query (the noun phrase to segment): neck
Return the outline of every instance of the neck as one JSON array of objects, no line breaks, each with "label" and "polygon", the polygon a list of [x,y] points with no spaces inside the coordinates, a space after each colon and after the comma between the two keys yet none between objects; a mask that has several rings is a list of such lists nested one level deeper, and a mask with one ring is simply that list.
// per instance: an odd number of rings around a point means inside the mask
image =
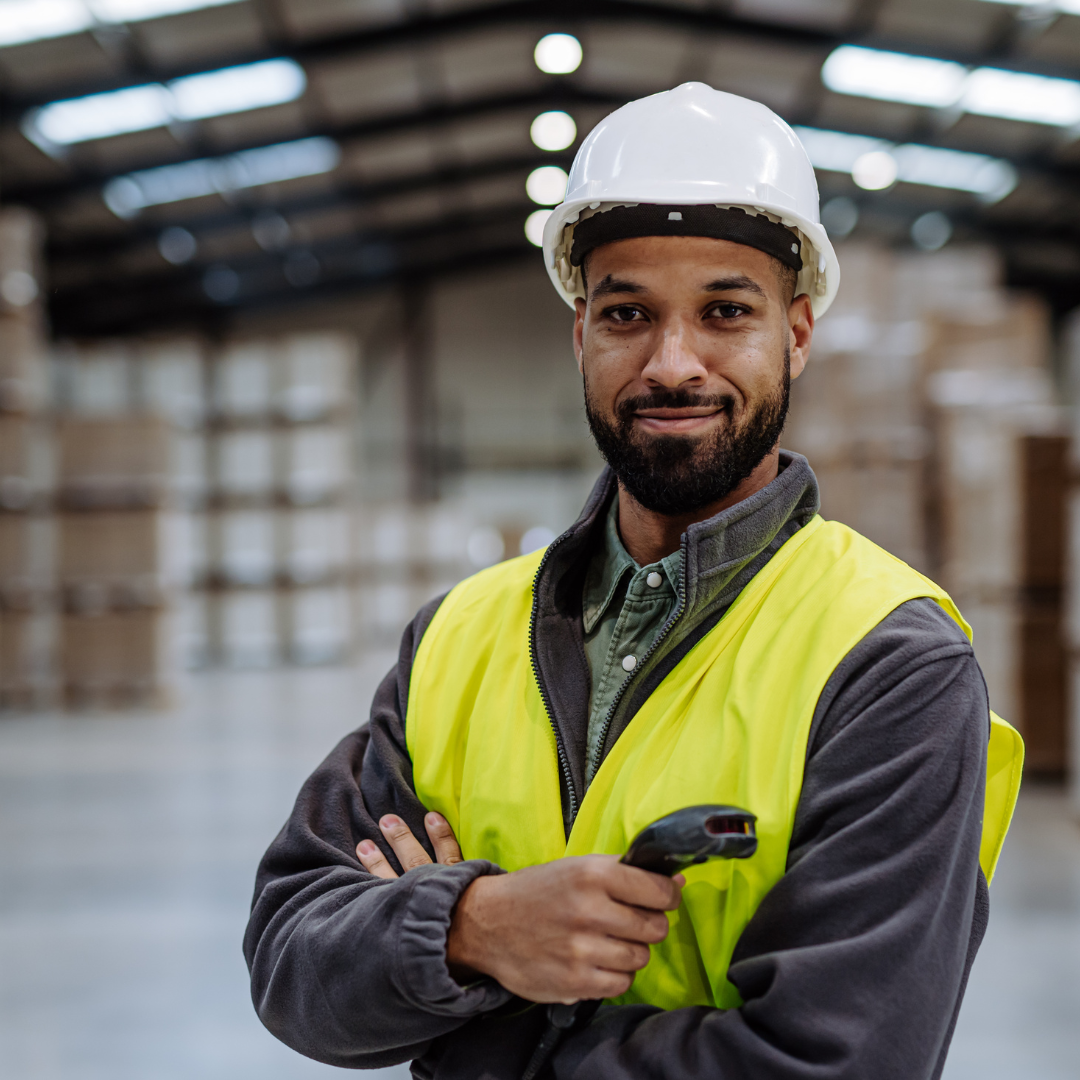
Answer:
[{"label": "neck", "polygon": [[619,482],[619,532],[625,548],[640,567],[660,560],[678,550],[683,533],[694,523],[706,520],[751,496],[769,484],[777,477],[779,469],[779,448],[774,448],[742,483],[727,496],[698,510],[681,515],[664,515],[648,509],[640,503]]}]

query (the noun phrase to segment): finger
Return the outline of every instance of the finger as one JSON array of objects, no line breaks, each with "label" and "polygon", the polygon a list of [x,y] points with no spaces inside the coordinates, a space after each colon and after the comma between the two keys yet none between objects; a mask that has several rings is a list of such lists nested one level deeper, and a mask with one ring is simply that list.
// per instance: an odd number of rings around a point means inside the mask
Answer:
[{"label": "finger", "polygon": [[602,941],[596,947],[593,964],[596,968],[610,972],[633,973],[645,967],[651,958],[651,952],[648,945],[612,938]]},{"label": "finger", "polygon": [[385,815],[379,822],[380,829],[391,846],[405,872],[420,866],[433,862],[404,821],[395,815]]},{"label": "finger", "polygon": [[681,902],[681,887],[673,878],[617,863],[612,866],[606,889],[612,898],[626,904],[661,911],[676,910]]},{"label": "finger", "polygon": [[583,997],[591,1000],[617,998],[629,990],[633,982],[633,974],[598,969],[594,974],[588,989],[583,993]]},{"label": "finger", "polygon": [[364,840],[357,845],[356,852],[358,859],[367,871],[375,876],[386,879],[396,879],[398,875],[376,844],[370,840]]},{"label": "finger", "polygon": [[604,932],[613,937],[627,941],[648,944],[657,944],[666,938],[670,928],[668,918],[664,912],[653,909],[636,907],[620,903],[613,903],[610,908],[603,909]]},{"label": "finger", "polygon": [[425,828],[434,848],[437,862],[446,865],[452,865],[462,861],[461,850],[451,827],[444,817],[433,812],[425,815]]}]

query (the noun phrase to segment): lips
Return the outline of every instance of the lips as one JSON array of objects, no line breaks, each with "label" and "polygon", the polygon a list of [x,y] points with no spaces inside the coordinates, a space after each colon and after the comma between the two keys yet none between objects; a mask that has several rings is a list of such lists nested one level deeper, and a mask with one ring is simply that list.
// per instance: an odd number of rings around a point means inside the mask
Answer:
[{"label": "lips", "polygon": [[635,411],[634,416],[636,424],[645,430],[660,433],[687,433],[711,426],[715,418],[725,411],[722,407],[712,406],[699,406],[695,407],[646,409]]},{"label": "lips", "polygon": [[711,416],[723,411],[723,407],[710,405],[708,406],[686,407],[652,408],[635,410],[635,415],[641,418],[663,420],[677,420],[693,418],[699,418]]}]

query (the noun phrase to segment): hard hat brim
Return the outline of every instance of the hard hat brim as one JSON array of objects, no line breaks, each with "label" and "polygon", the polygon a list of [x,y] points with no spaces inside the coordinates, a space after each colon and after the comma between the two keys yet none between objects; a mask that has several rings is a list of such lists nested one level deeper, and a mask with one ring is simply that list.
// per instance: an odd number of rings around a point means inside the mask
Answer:
[{"label": "hard hat brim", "polygon": [[[742,208],[751,213],[763,213],[773,215],[785,225],[800,230],[804,239],[803,269],[799,273],[796,294],[808,293],[815,319],[820,318],[830,307],[839,286],[840,274],[839,264],[833,246],[822,224],[793,212],[790,206],[766,202],[750,204],[735,201],[703,199],[701,192],[695,191],[692,197],[674,197],[669,193],[656,202],[665,205],[707,205]],[[563,203],[555,208],[545,225],[543,237],[543,251],[546,269],[552,283],[568,305],[573,308],[577,298],[583,297],[580,271],[569,264],[569,245],[564,237],[566,227],[577,222],[583,211],[594,210],[599,212],[619,206],[637,206],[650,201],[637,197],[623,201],[606,194],[602,205],[584,198]]]}]

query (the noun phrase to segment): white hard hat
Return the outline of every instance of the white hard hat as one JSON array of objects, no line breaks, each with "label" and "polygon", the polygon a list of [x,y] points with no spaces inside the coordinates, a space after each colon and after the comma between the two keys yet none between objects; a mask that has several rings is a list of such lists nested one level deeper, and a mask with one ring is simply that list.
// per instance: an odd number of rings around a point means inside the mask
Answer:
[{"label": "white hard hat", "polygon": [[[628,103],[605,118],[588,135],[574,159],[564,200],[552,213],[544,228],[543,251],[549,276],[568,304],[584,294],[579,267],[570,261],[576,224],[617,207],[649,205],[737,208],[755,222],[774,222],[796,233],[802,257],[796,292],[809,294],[817,318],[831,305],[839,284],[839,267],[835,252],[820,221],[816,176],[805,150],[791,127],[763,104],[697,83],[685,83],[673,89]],[[683,234],[700,236],[688,226]]]}]

